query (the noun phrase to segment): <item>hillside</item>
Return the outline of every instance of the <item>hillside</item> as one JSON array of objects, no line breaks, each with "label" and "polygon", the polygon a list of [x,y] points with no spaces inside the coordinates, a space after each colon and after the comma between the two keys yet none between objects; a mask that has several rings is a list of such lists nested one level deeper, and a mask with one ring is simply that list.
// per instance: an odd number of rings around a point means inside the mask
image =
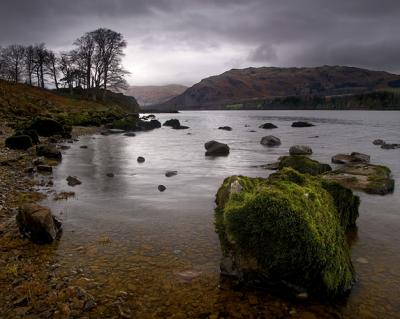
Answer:
[{"label": "hillside", "polygon": [[182,94],[157,106],[161,108],[189,109],[210,108],[220,108],[229,105],[236,106],[241,103],[254,105],[258,108],[263,108],[264,104],[275,107],[271,101],[278,100],[282,103],[282,98],[293,97],[306,101],[311,97],[323,98],[323,97],[357,95],[364,94],[385,89],[400,87],[400,76],[380,71],[374,71],[352,67],[338,66],[324,66],[312,68],[283,68],[269,67],[238,69],[233,69],[222,74],[204,79],[189,88]]},{"label": "hillside", "polygon": [[187,88],[186,86],[174,84],[169,85],[159,86],[130,86],[125,92],[126,95],[133,96],[137,99],[138,103],[143,107],[150,106],[150,105],[162,103],[171,99],[183,93]]},{"label": "hillside", "polygon": [[139,111],[139,106],[134,98],[115,93],[109,92],[105,102],[92,100],[84,98],[84,91],[74,90],[72,97],[67,90],[61,90],[56,92],[33,87],[28,85],[11,83],[6,81],[0,80],[0,118],[7,119],[22,119],[38,115],[47,116],[59,119],[63,119],[71,124],[77,125],[91,119],[92,117],[105,116],[112,114],[134,113]]}]

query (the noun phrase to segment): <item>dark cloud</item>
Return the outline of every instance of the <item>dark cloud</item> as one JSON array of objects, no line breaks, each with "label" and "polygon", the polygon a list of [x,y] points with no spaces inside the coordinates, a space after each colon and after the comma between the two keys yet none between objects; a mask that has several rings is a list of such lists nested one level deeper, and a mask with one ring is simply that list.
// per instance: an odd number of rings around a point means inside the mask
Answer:
[{"label": "dark cloud", "polygon": [[123,33],[129,44],[125,61],[133,73],[132,82],[143,83],[179,82],[192,83],[203,77],[224,71],[228,68],[267,65],[292,66],[331,64],[353,65],[396,72],[400,72],[399,54],[400,50],[400,0],[295,0],[230,0],[71,0],[67,1],[53,0],[2,0],[0,14],[0,44],[46,42],[49,47],[59,50],[68,49],[75,38],[87,31],[100,27],[109,27]]}]

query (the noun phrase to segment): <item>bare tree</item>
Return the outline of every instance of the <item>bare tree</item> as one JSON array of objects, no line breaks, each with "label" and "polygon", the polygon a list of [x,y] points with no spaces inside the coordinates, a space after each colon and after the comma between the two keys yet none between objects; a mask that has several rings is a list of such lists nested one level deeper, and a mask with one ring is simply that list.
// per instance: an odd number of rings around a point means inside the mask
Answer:
[{"label": "bare tree", "polygon": [[5,73],[7,79],[16,83],[20,82],[23,69],[23,63],[25,48],[24,46],[14,44],[7,47],[2,50],[2,57]]},{"label": "bare tree", "polygon": [[84,69],[85,75],[85,81],[86,89],[90,90],[91,86],[92,70],[93,66],[92,63],[93,57],[95,50],[95,42],[93,37],[90,33],[86,33],[86,34],[76,40],[73,44],[78,47],[76,51],[76,56],[78,64],[82,64]]},{"label": "bare tree", "polygon": [[37,79],[38,85],[42,88],[46,87],[45,86],[45,81],[44,77],[45,73],[45,67],[47,56],[47,51],[44,43],[39,43],[41,44],[36,44],[34,48],[35,50],[35,59],[37,75]]},{"label": "bare tree", "polygon": [[60,89],[59,88],[58,80],[58,74],[57,61],[58,59],[53,51],[49,50],[47,50],[46,64],[46,68],[47,68],[49,74],[52,78],[53,79],[56,90]]},{"label": "bare tree", "polygon": [[35,62],[35,50],[34,46],[30,45],[25,49],[24,64],[25,62],[25,71],[27,79],[27,83],[30,85],[32,85],[32,77],[35,70],[36,65]]}]

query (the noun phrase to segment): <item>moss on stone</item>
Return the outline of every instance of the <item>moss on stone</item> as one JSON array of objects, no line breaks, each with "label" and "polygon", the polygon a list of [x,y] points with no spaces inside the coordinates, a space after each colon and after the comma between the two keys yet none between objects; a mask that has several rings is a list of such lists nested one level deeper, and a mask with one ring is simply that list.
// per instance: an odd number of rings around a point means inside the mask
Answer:
[{"label": "moss on stone", "polygon": [[334,199],[329,191],[321,185],[321,179],[299,173],[291,168],[285,168],[266,180],[235,176],[226,179],[218,192],[216,201],[215,222],[224,256],[230,256],[235,269],[243,278],[254,277],[265,282],[283,282],[312,291],[335,296],[350,288],[354,280],[354,273],[346,240]]},{"label": "moss on stone", "polygon": [[292,156],[286,156],[282,157],[279,163],[279,169],[286,167],[290,167],[302,173],[307,173],[312,175],[316,175],[324,173],[332,170],[331,165],[321,163],[306,156],[298,155],[294,155]]}]

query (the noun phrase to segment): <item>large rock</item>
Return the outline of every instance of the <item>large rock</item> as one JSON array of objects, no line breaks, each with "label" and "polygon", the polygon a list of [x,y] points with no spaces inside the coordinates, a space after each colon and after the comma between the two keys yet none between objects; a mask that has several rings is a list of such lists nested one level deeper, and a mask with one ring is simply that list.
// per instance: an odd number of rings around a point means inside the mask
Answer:
[{"label": "large rock", "polygon": [[259,128],[266,129],[274,129],[278,127],[272,123],[265,123],[261,125],[260,124]]},{"label": "large rock", "polygon": [[73,187],[79,185],[83,183],[75,176],[68,176],[66,179],[67,182],[69,186]]},{"label": "large rock", "polygon": [[[216,195],[215,223],[223,254],[221,265],[221,273],[234,276],[246,283],[261,285],[275,285],[295,289],[299,292],[304,292],[333,297],[341,294],[350,289],[354,281],[355,276],[344,231],[354,222],[358,212],[359,199],[336,183],[329,184],[335,191],[324,185],[325,181],[319,177],[301,174],[287,167],[265,179],[233,176],[226,179]],[[344,196],[335,200],[333,196]],[[339,192],[334,186],[340,187]],[[342,203],[339,207],[336,203]]]},{"label": "large rock", "polygon": [[33,144],[38,144],[40,142],[39,137],[36,131],[34,130],[19,130],[21,131],[16,131],[14,135],[16,136],[25,135],[29,136],[31,139]]},{"label": "large rock", "polygon": [[27,135],[20,135],[16,136],[14,136],[8,137],[5,141],[5,146],[11,149],[25,150],[29,148],[33,145],[31,137]]},{"label": "large rock", "polygon": [[229,146],[226,144],[218,142],[213,140],[206,143],[205,144],[206,151],[205,155],[208,156],[225,156],[229,154],[230,150]]},{"label": "large rock", "polygon": [[290,155],[310,155],[312,154],[312,150],[309,146],[303,145],[295,145],[290,147],[289,152]]},{"label": "large rock", "polygon": [[308,122],[300,121],[295,121],[297,122],[293,122],[291,126],[294,127],[311,127],[316,125],[313,124]]},{"label": "large rock", "polygon": [[38,156],[42,156],[46,158],[53,159],[60,161],[62,159],[62,155],[60,151],[57,149],[55,145],[49,144],[47,145],[40,145],[36,146],[36,153]]},{"label": "large rock", "polygon": [[21,207],[16,217],[17,224],[21,233],[28,238],[33,242],[40,244],[44,244],[53,242],[57,237],[61,229],[61,224],[52,214],[50,210],[46,207],[35,204],[26,204]]},{"label": "large rock", "polygon": [[327,164],[321,163],[315,160],[311,159],[306,156],[300,155],[293,155],[289,156],[284,156],[280,158],[279,165],[279,169],[282,169],[286,167],[289,167],[294,169],[301,173],[307,173],[312,175],[316,175],[324,173],[332,170],[331,166]]},{"label": "large rock", "polygon": [[71,131],[71,128],[68,127],[52,119],[47,118],[43,118],[37,117],[39,118],[34,119],[29,127],[30,130],[35,130],[39,136],[49,137],[55,135],[60,135],[64,137],[67,137]]},{"label": "large rock", "polygon": [[265,145],[263,146],[268,146],[272,147],[275,146],[279,146],[281,143],[280,139],[274,136],[270,135],[269,136],[265,136],[261,138],[260,144]]},{"label": "large rock", "polygon": [[390,169],[384,166],[361,163],[350,163],[344,165],[336,170],[335,170],[324,175],[324,178],[335,181],[345,187],[366,192],[370,194],[377,194],[384,195],[393,192],[395,182],[391,177],[391,173]]},{"label": "large rock", "polygon": [[171,120],[167,120],[163,125],[163,126],[167,126],[177,130],[184,129],[189,129],[189,127],[187,126],[182,126],[179,121],[178,119],[169,119]]},{"label": "large rock", "polygon": [[370,156],[366,154],[355,152],[350,153],[352,154],[338,154],[332,157],[331,159],[332,163],[338,164],[357,163],[369,163],[370,161]]}]

